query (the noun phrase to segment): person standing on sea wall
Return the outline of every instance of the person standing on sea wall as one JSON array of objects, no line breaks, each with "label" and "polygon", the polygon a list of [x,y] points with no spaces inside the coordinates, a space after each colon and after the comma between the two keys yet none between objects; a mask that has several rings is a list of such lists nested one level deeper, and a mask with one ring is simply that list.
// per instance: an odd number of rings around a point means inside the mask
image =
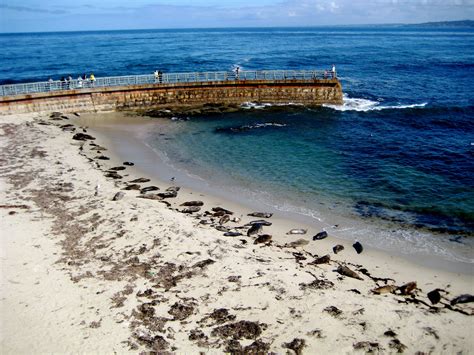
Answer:
[{"label": "person standing on sea wall", "polygon": [[92,73],[91,72],[90,77],[91,86],[94,86],[95,84],[96,79],[94,73]]},{"label": "person standing on sea wall", "polygon": [[336,78],[337,77],[336,73],[336,69],[335,64],[333,64],[332,68],[331,72],[332,70],[332,78]]}]

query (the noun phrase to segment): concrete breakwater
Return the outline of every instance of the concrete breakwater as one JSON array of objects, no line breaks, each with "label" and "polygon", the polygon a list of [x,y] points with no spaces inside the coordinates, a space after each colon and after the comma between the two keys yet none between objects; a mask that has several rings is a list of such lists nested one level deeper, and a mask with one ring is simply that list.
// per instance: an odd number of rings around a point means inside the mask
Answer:
[{"label": "concrete breakwater", "polygon": [[119,110],[137,110],[185,106],[199,106],[207,104],[241,104],[247,102],[261,102],[277,104],[293,103],[311,106],[318,106],[324,104],[342,104],[343,97],[341,84],[337,78],[329,79],[249,80],[216,81],[177,83],[162,83],[106,87],[97,87],[47,92],[42,92],[0,97],[0,115],[34,112],[38,113],[55,111],[70,112],[93,112]]}]

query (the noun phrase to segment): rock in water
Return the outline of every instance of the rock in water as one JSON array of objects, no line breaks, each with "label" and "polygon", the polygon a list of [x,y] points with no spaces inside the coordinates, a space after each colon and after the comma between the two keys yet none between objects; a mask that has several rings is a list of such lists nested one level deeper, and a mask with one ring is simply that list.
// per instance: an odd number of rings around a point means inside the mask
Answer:
[{"label": "rock in water", "polygon": [[254,242],[254,244],[265,243],[267,243],[271,241],[272,237],[271,235],[265,234],[264,235],[260,235]]},{"label": "rock in water", "polygon": [[437,304],[441,299],[441,295],[438,290],[439,289],[435,289],[435,290],[429,292],[427,295],[428,298],[432,304]]},{"label": "rock in water", "polygon": [[114,201],[118,201],[122,199],[125,195],[124,193],[120,191],[121,192],[117,192],[114,196],[112,200]]},{"label": "rock in water", "polygon": [[469,294],[463,294],[451,300],[450,303],[451,305],[455,305],[461,303],[469,303],[474,302],[474,296]]},{"label": "rock in water", "polygon": [[339,245],[335,245],[333,248],[334,255],[335,254],[337,254],[343,250],[344,250],[344,246],[337,244]]},{"label": "rock in water", "polygon": [[398,288],[398,292],[399,291],[401,295],[409,295],[413,293],[416,289],[417,287],[417,283],[413,281],[414,282],[409,282]]},{"label": "rock in water", "polygon": [[313,237],[313,241],[317,240],[321,240],[327,238],[328,234],[326,231],[323,231],[319,233],[314,236]]},{"label": "rock in water", "polygon": [[363,249],[363,245],[362,247],[361,243],[357,242],[356,241],[353,245],[354,248],[358,254],[362,253]]},{"label": "rock in water", "polygon": [[181,206],[202,206],[204,205],[203,201],[189,201],[182,203]]},{"label": "rock in water", "polygon": [[307,230],[305,229],[291,229],[290,231],[285,234],[290,235],[301,235],[306,234]]},{"label": "rock in water", "polygon": [[258,212],[253,212],[247,215],[250,216],[260,218],[271,218],[273,214],[272,213]]},{"label": "rock in water", "polygon": [[247,232],[247,236],[251,237],[250,236],[258,234],[263,230],[263,226],[260,224],[255,224],[251,226]]},{"label": "rock in water", "polygon": [[362,280],[363,280],[356,272],[352,270],[345,266],[341,265],[340,265],[337,270],[338,273],[342,275],[357,279]]},{"label": "rock in water", "polygon": [[198,206],[192,206],[185,208],[180,212],[184,213],[190,213],[199,212],[201,208]]},{"label": "rock in water", "polygon": [[72,138],[72,139],[77,140],[83,141],[88,140],[95,140],[96,138],[90,135],[82,133],[76,133]]}]

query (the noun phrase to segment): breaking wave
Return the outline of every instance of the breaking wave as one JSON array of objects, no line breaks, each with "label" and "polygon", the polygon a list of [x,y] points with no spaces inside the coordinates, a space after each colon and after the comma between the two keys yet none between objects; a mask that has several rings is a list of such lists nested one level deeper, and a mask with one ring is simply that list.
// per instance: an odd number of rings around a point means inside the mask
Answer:
[{"label": "breaking wave", "polygon": [[367,99],[359,98],[351,98],[345,93],[343,99],[343,104],[341,105],[324,104],[323,107],[327,107],[339,111],[356,111],[360,112],[377,111],[385,110],[390,109],[399,109],[418,108],[422,108],[426,106],[427,102],[419,104],[403,105],[380,105],[380,102]]}]

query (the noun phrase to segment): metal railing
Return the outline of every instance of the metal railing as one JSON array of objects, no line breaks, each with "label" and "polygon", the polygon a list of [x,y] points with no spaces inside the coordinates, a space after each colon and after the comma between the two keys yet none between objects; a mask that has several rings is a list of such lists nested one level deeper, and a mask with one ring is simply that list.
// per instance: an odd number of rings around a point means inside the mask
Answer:
[{"label": "metal railing", "polygon": [[5,85],[0,85],[0,96],[11,96],[25,94],[50,92],[68,90],[80,90],[93,88],[123,86],[136,85],[157,84],[193,83],[222,82],[240,80],[304,80],[327,79],[336,78],[336,73],[330,70],[271,70],[267,71],[239,71],[201,72],[179,73],[163,73],[143,75],[108,77],[99,77],[92,81],[90,78],[82,79],[63,80]]}]

